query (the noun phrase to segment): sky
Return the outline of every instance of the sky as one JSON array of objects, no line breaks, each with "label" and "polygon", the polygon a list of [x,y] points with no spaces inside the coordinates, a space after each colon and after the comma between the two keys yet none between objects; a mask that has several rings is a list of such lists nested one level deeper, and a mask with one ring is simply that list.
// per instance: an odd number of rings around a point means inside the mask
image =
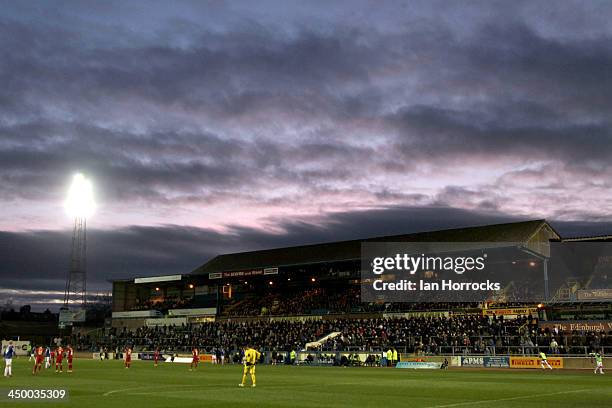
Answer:
[{"label": "sky", "polygon": [[57,307],[65,283],[72,222],[62,208],[73,174],[83,171],[93,182],[97,209],[88,222],[89,289],[108,292],[111,279],[190,271],[218,253],[545,217],[564,235],[612,234],[612,3],[605,1],[464,1],[236,1],[118,1],[98,2],[64,1],[19,2],[0,0],[0,301]]}]

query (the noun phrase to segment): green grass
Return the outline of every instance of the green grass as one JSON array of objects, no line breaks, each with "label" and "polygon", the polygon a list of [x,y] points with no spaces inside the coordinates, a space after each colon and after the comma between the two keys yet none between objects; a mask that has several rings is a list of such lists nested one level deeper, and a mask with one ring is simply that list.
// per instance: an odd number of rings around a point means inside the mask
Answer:
[{"label": "green grass", "polygon": [[187,364],[162,364],[156,370],[150,362],[135,361],[131,370],[124,369],[121,361],[109,361],[77,360],[74,374],[56,374],[50,370],[45,370],[38,376],[31,376],[31,365],[25,357],[14,361],[13,378],[0,377],[0,389],[5,390],[12,387],[27,388],[64,388],[69,390],[70,398],[66,403],[43,402],[37,403],[0,401],[0,407],[68,407],[141,408],[237,407],[241,406],[256,407],[450,407],[612,407],[612,374],[594,376],[593,372],[522,370],[507,371],[470,369],[456,370],[425,370],[361,368],[257,366],[258,387],[254,389],[236,387],[242,376],[241,367],[203,365],[195,372],[189,372]]}]

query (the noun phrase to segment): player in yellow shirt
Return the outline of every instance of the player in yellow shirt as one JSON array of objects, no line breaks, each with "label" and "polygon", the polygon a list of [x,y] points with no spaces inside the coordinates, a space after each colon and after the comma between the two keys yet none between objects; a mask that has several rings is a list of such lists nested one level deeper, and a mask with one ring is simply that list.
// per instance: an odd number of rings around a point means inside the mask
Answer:
[{"label": "player in yellow shirt", "polygon": [[252,382],[252,387],[256,387],[256,379],[255,368],[256,364],[259,360],[261,353],[254,349],[248,344],[244,351],[244,367],[242,381],[239,385],[240,387],[244,387],[246,382],[247,374],[250,374]]}]

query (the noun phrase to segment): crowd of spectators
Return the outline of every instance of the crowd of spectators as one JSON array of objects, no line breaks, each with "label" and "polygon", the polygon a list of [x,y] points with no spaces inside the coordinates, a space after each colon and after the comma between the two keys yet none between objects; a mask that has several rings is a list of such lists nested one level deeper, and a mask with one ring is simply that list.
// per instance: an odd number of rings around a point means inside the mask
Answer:
[{"label": "crowd of spectators", "polygon": [[174,309],[187,308],[191,306],[192,302],[192,298],[180,297],[174,296],[176,297],[155,298],[151,298],[143,300],[136,299],[136,304],[130,309],[135,311],[142,310],[158,310],[165,313],[169,310]]},{"label": "crowd of spectators", "polygon": [[152,350],[157,347],[164,350],[189,350],[195,346],[207,350],[222,348],[230,350],[237,350],[249,343],[270,350],[283,350],[298,349],[308,342],[324,335],[327,326],[320,321],[298,322],[281,321],[275,322],[258,322],[241,323],[225,321],[175,326],[167,326],[141,327],[133,330],[123,329],[112,329],[103,341],[104,345],[114,348],[118,346],[131,345],[146,350]]},{"label": "crowd of spectators", "polygon": [[[427,311],[441,311],[471,309],[481,308],[482,304],[475,302],[410,302],[402,303],[380,302],[361,302],[360,286],[352,286],[347,289],[335,290],[331,288],[325,288],[319,287],[297,293],[287,292],[271,293],[237,299],[226,304],[222,311],[222,315],[228,317],[277,316],[321,315],[334,314],[376,313],[385,312],[403,312],[420,310]],[[511,307],[511,303],[506,306]]]},{"label": "crowd of spectators", "polygon": [[[450,354],[533,354],[541,350],[556,354],[579,354],[602,347],[612,347],[612,333],[575,332],[570,334],[545,331],[538,328],[537,319],[529,315],[513,319],[483,316],[480,312],[484,305],[477,302],[454,302],[450,299],[433,302],[390,303],[380,302],[365,303],[361,301],[361,289],[360,285],[320,286],[314,282],[306,291],[302,286],[279,291],[271,290],[266,293],[255,293],[224,300],[219,321],[175,326],[156,326],[133,329],[111,329],[93,346],[94,339],[88,337],[76,342],[78,347],[121,349],[127,344],[144,351],[156,349],[186,352],[196,345],[205,352],[222,349],[236,351],[249,342],[266,351],[280,351],[299,350],[333,332],[341,333],[316,346],[322,352],[348,351],[379,352],[391,346],[403,352],[421,355]],[[173,297],[157,298],[142,301],[134,307],[138,310],[156,309],[165,312],[172,309],[193,307],[193,299]],[[522,294],[514,302],[503,303],[505,308],[529,306],[520,302],[525,285],[517,282],[513,287],[513,291]],[[382,313],[414,312],[423,310],[423,317],[415,313],[410,317],[386,319]],[[265,319],[270,316],[291,316],[287,320]]]},{"label": "crowd of spectators", "polygon": [[571,332],[567,333],[559,331],[551,331],[548,329],[541,329],[537,330],[533,329],[522,336],[521,341],[521,346],[525,347],[528,351],[534,350],[539,346],[546,346],[549,353],[554,354],[582,354],[586,351],[600,351],[602,347],[609,348],[608,353],[612,352],[612,331],[608,332],[579,331],[575,330]]},{"label": "crowd of spectators", "polygon": [[403,352],[421,355],[452,354],[531,354],[542,348],[550,353],[582,353],[586,350],[612,346],[612,333],[575,333],[571,334],[553,333],[538,328],[537,319],[530,316],[513,319],[493,318],[472,314],[446,317],[418,317],[387,319],[341,319],[323,320],[319,319],[292,321],[252,321],[246,322],[222,321],[174,326],[141,327],[133,330],[124,329],[113,329],[103,338],[99,347],[121,348],[128,344],[142,351],[153,350],[158,347],[163,350],[189,351],[194,345],[207,352],[215,349],[238,350],[246,344],[252,344],[265,351],[303,350],[307,343],[315,342],[333,332],[341,333],[316,347],[319,351],[354,351],[377,352],[392,346]]},{"label": "crowd of spectators", "polygon": [[[369,310],[367,305],[361,304],[359,294],[359,288],[355,287],[338,291],[319,287],[297,293],[286,292],[270,293],[263,295],[253,296],[237,300],[226,305],[223,314],[227,316],[256,316],[279,315],[303,315],[337,313],[350,313]],[[372,310],[381,309],[378,305]]]},{"label": "crowd of spectators", "polygon": [[532,318],[522,318],[510,320],[492,319],[478,315],[459,315],[448,317],[416,317],[400,319],[373,319],[365,321],[356,320],[343,322],[341,335],[329,340],[330,345],[323,345],[335,349],[358,349],[368,351],[373,351],[392,346],[419,354],[435,354],[455,352],[460,351],[472,353],[484,353],[488,346],[491,353],[494,346],[507,347],[513,345],[511,339],[515,339],[521,328],[537,325],[537,320]]},{"label": "crowd of spectators", "polygon": [[[555,354],[580,354],[605,347],[612,348],[612,333],[578,332],[569,333],[552,332],[540,329],[534,316],[525,316],[514,319],[484,316],[480,312],[485,305],[477,302],[413,302],[409,303],[361,302],[361,286],[349,285],[323,287],[313,283],[306,291],[301,287],[281,291],[237,296],[224,302],[219,321],[175,326],[156,326],[133,329],[112,329],[99,339],[84,337],[76,342],[78,348],[120,350],[128,344],[143,352],[157,349],[187,353],[195,345],[205,352],[223,349],[231,353],[250,343],[263,351],[280,352],[305,349],[307,343],[316,343],[315,349],[322,352],[346,351],[376,353],[391,347],[397,348],[400,352],[419,355],[456,354],[535,354],[540,351]],[[193,299],[172,297],[144,300],[135,306],[138,310],[156,309],[165,312],[170,309],[191,307]],[[411,317],[384,318],[382,313],[397,313],[423,311],[422,316],[414,312]],[[504,307],[529,307],[518,298],[513,302],[504,302]],[[321,343],[317,341],[333,332],[341,333]],[[518,283],[513,286],[515,293],[521,292],[525,285]],[[286,320],[268,319],[272,316],[289,316]]]},{"label": "crowd of spectators", "polygon": [[[233,299],[226,300],[221,309],[221,315],[227,317],[295,316],[392,312],[403,312],[419,310],[432,311],[464,310],[482,308],[482,303],[476,302],[452,302],[447,301],[429,302],[361,302],[361,288],[357,285],[347,287],[335,288],[314,287],[307,290],[300,288],[275,292],[271,291],[266,293],[252,293],[246,296],[238,296]],[[164,298],[157,297],[145,300],[139,300],[130,310],[158,310],[166,314],[167,310],[193,307],[195,301],[191,298],[168,297]],[[515,304],[522,307],[526,304],[519,302],[504,302],[505,307],[511,307]]]}]

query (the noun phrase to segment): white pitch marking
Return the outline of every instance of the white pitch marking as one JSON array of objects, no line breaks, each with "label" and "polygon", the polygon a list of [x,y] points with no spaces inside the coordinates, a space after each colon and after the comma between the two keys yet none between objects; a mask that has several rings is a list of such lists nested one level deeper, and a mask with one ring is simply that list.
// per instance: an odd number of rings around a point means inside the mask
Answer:
[{"label": "white pitch marking", "polygon": [[442,408],[455,407],[476,404],[488,403],[497,402],[518,400],[523,399],[534,398],[546,396],[551,396],[589,391],[591,389],[578,389],[580,390],[563,391],[552,393],[529,395],[496,399],[483,400],[475,401],[470,401],[458,403],[442,405],[438,405],[427,407],[425,408]]},{"label": "white pitch marking", "polygon": [[[136,391],[145,389],[151,389],[151,386],[145,386],[147,387],[140,386],[142,387],[136,387],[121,389],[112,390],[107,392],[102,395],[105,397],[114,394],[124,392],[132,391]],[[189,387],[201,387],[201,385],[169,385],[165,386],[157,386],[153,387],[156,389],[163,388]]]}]

